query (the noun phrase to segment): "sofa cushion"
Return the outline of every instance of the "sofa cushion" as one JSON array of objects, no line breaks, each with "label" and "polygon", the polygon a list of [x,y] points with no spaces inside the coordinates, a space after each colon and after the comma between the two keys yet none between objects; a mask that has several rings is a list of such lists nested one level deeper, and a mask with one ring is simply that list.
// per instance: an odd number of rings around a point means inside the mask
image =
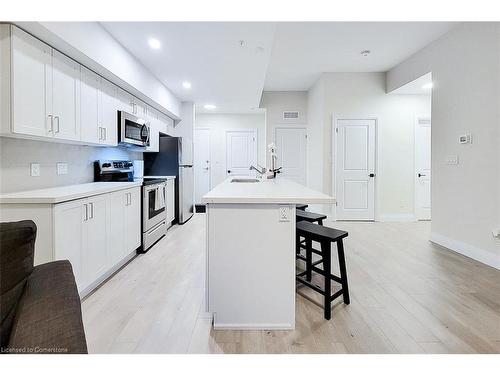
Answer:
[{"label": "sofa cushion", "polygon": [[8,345],[10,353],[87,353],[87,348],[81,312],[81,303],[72,269],[70,262],[66,261],[57,261],[36,266],[26,283],[25,289],[18,306]]},{"label": "sofa cushion", "polygon": [[0,223],[0,333],[0,347],[3,348],[7,345],[11,331],[17,306],[23,292],[27,279],[33,270],[34,249],[36,234],[36,226],[34,222],[30,220],[7,223]]}]

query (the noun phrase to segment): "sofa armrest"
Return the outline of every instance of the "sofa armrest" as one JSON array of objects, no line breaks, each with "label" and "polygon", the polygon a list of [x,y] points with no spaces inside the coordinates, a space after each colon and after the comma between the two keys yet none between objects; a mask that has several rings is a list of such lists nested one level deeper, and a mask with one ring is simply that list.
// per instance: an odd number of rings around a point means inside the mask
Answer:
[{"label": "sofa armrest", "polygon": [[56,261],[36,266],[28,279],[24,292],[18,305],[12,331],[8,343],[9,353],[87,353],[87,348],[82,318],[81,303],[71,265],[68,261]]}]

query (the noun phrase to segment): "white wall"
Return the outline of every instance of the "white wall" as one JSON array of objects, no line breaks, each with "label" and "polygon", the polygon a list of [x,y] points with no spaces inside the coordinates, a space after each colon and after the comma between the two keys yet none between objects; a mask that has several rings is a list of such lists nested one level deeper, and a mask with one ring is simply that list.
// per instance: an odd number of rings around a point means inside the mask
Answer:
[{"label": "white wall", "polygon": [[[75,145],[0,137],[0,193],[4,193],[83,183],[94,182],[93,162],[100,159],[142,160],[142,153],[133,152],[121,147],[99,147]],[[56,162],[63,162],[68,163],[68,175],[56,175]],[[30,177],[30,166],[32,162],[40,163],[41,173],[39,177]]]},{"label": "white wall", "polygon": [[[385,90],[385,73],[326,73],[310,89],[308,99],[308,186],[335,196],[334,185],[332,150],[332,126],[334,117],[345,118],[377,118],[377,139],[376,220],[411,220],[414,215],[414,126],[416,117],[430,117],[430,97],[414,95],[386,95]],[[331,213],[331,206],[319,206],[313,208],[325,213]]]},{"label": "white wall", "polygon": [[69,56],[130,92],[154,107],[176,118],[180,117],[181,103],[170,90],[164,85],[148,70],[126,49],[107,32],[98,22],[18,22],[17,25]]},{"label": "white wall", "polygon": [[[500,269],[500,240],[492,237],[491,230],[500,227],[500,23],[463,23],[387,73],[387,90],[392,90],[425,73],[432,72],[434,85],[432,99],[432,218],[432,240],[442,245],[496,267]],[[456,137],[465,132],[472,132],[473,143],[469,145],[459,145]],[[458,155],[460,165],[452,166],[446,164],[447,155]]]},{"label": "white wall", "polygon": [[195,128],[206,128],[210,129],[211,168],[211,185],[214,187],[226,178],[226,130],[241,128],[248,128],[257,129],[258,133],[258,164],[264,166],[266,163],[266,127],[265,114],[260,113],[258,114],[197,114]]},{"label": "white wall", "polygon": [[[275,131],[276,127],[294,127],[303,128],[307,127],[307,92],[303,91],[264,91],[261,100],[260,107],[266,109],[266,125],[267,129],[266,134],[266,138],[267,144],[275,141]],[[299,119],[283,120],[283,111],[299,111]],[[269,158],[268,162],[270,167],[271,160]]]}]

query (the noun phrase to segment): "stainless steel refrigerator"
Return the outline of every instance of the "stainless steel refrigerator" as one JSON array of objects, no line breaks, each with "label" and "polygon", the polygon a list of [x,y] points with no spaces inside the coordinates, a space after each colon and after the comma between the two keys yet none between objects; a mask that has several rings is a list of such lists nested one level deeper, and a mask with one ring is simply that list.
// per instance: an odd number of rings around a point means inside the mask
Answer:
[{"label": "stainless steel refrigerator", "polygon": [[193,153],[192,140],[184,138],[161,135],[159,142],[159,152],[155,153],[144,153],[144,176],[152,176],[160,178],[164,176],[176,176],[175,185],[176,189],[175,206],[176,220],[179,224],[183,224],[191,218],[194,212],[194,184]]}]

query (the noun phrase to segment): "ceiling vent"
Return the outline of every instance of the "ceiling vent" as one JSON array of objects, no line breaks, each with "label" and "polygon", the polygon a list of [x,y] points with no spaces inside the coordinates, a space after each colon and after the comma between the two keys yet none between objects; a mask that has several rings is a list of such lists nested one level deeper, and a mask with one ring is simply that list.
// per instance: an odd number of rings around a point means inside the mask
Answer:
[{"label": "ceiling vent", "polygon": [[299,111],[284,111],[283,114],[283,120],[295,120],[299,119]]}]

